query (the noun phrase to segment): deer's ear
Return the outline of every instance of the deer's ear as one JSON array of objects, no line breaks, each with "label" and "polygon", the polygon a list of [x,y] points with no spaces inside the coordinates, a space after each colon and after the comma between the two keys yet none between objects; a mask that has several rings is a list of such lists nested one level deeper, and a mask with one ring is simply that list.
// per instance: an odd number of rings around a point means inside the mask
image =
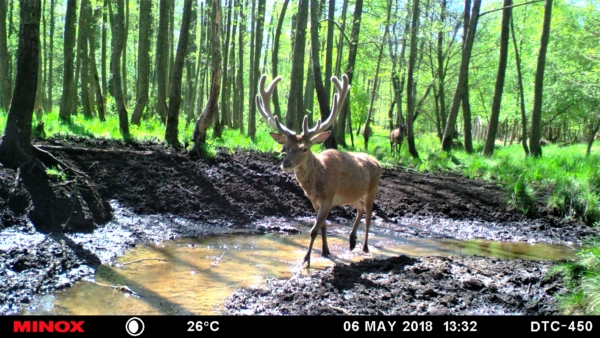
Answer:
[{"label": "deer's ear", "polygon": [[286,142],[286,137],[277,133],[273,132],[270,132],[271,137],[278,143],[281,144],[285,144]]},{"label": "deer's ear", "polygon": [[327,131],[313,137],[310,141],[313,144],[319,144],[323,142],[330,136],[331,132],[332,131]]}]

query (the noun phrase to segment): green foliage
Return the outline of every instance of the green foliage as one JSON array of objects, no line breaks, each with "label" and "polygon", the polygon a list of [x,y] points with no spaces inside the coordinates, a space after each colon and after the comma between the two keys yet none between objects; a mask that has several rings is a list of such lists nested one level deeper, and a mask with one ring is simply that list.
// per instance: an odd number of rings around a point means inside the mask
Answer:
[{"label": "green foliage", "polygon": [[46,169],[46,174],[52,177],[54,177],[62,181],[65,181],[67,177],[65,172],[60,169],[60,167],[51,167]]},{"label": "green foliage", "polygon": [[578,253],[579,259],[575,262],[566,262],[558,264],[551,269],[550,275],[560,275],[569,291],[566,295],[558,296],[559,306],[564,313],[570,315],[600,315],[600,243],[596,240]]},{"label": "green foliage", "polygon": [[509,208],[517,210],[525,214],[529,214],[532,209],[534,204],[536,200],[534,190],[530,183],[527,180],[525,175],[521,174],[518,178],[514,184],[511,192],[508,197],[508,204]]}]

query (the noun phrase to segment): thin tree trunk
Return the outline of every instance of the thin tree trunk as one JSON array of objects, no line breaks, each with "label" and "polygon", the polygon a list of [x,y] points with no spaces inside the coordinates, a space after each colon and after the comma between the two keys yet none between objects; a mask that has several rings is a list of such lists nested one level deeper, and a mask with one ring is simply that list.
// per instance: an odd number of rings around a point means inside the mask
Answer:
[{"label": "thin tree trunk", "polygon": [[64,34],[65,38],[64,43],[63,88],[59,116],[64,121],[69,120],[71,115],[75,112],[76,107],[73,106],[74,100],[74,76],[73,69],[74,65],[75,29],[77,4],[76,0],[68,0]]},{"label": "thin tree trunk", "polygon": [[168,111],[165,138],[168,144],[178,149],[181,145],[178,138],[178,132],[179,110],[181,102],[181,88],[184,64],[186,56],[189,35],[189,31],[192,12],[192,0],[185,0],[183,12],[183,16],[180,31],[179,42],[173,72],[173,78],[171,82],[171,87],[169,101],[169,107]]},{"label": "thin tree trunk", "polygon": [[[112,0],[110,6],[109,12],[111,12],[111,30],[112,34],[111,43],[112,50],[111,55],[111,68],[113,79],[113,90],[119,118],[119,126],[121,134],[127,142],[130,138],[129,127],[128,122],[129,122],[123,96],[121,77],[121,54],[123,49],[124,35],[124,0]],[[112,6],[116,7],[113,11]]]},{"label": "thin tree trunk", "polygon": [[8,4],[7,1],[0,1],[0,109],[5,112],[9,111],[12,93],[11,92],[11,84],[9,72],[10,58],[8,53],[7,34],[6,26],[7,22],[6,18],[7,14],[7,8]]},{"label": "thin tree trunk", "polygon": [[98,116],[101,121],[105,121],[105,101],[104,96],[107,93],[103,93],[97,69],[96,60],[95,44],[96,28],[96,24],[99,19],[102,12],[102,8],[97,8],[95,11],[91,20],[90,32],[93,32],[88,35],[88,40],[90,48],[89,58],[90,62],[92,80],[96,98],[96,104],[98,111]]},{"label": "thin tree trunk", "polygon": [[256,19],[256,29],[254,49],[254,54],[252,67],[253,71],[253,76],[251,84],[251,95],[248,125],[248,135],[253,141],[254,139],[256,131],[256,104],[254,98],[257,92],[259,74],[260,58],[262,46],[263,31],[265,11],[265,0],[258,0],[258,7]]},{"label": "thin tree trunk", "polygon": [[54,0],[50,0],[50,20],[49,43],[49,47],[48,70],[48,95],[47,93],[48,100],[47,111],[51,111],[53,106],[53,58],[54,54],[53,50],[54,24]]},{"label": "thin tree trunk", "polygon": [[[280,37],[284,19],[285,15],[289,2],[289,0],[284,0],[278,21],[275,33],[273,46],[272,57],[272,77],[276,78],[278,75],[279,47]],[[272,98],[274,109],[274,114],[281,120],[281,110],[279,101],[279,97],[277,87],[275,87]]]},{"label": "thin tree trunk", "polygon": [[498,126],[500,109],[505,78],[508,54],[509,32],[509,25],[512,14],[512,0],[504,0],[502,20],[501,25],[500,52],[498,68],[490,118],[489,127],[485,145],[483,151],[483,155],[488,157],[493,154]]},{"label": "thin tree trunk", "polygon": [[194,146],[190,151],[190,155],[198,154],[200,147],[204,145],[206,141],[207,131],[210,124],[213,118],[212,116],[217,108],[220,90],[221,80],[221,45],[220,41],[221,25],[221,11],[220,0],[212,0],[212,15],[210,35],[212,39],[211,47],[212,45],[211,82],[211,86],[209,98],[203,112],[198,118],[196,122],[195,129],[193,134]]},{"label": "thin tree trunk", "polygon": [[[321,121],[325,121],[330,116],[330,110],[328,94],[324,86],[321,71],[319,47],[319,38],[318,34],[319,24],[319,3],[315,0],[311,0],[310,7],[310,16],[311,26],[310,30],[311,42],[311,51],[313,82],[316,91],[320,112],[321,112],[320,117]],[[337,144],[335,141],[335,137],[330,137],[323,143],[327,149],[337,149]],[[329,79],[325,81],[329,84]],[[311,104],[313,101],[311,98]],[[327,130],[331,130],[331,126],[330,128]]]},{"label": "thin tree trunk", "polygon": [[140,125],[142,116],[148,102],[149,94],[150,54],[150,45],[152,17],[152,1],[140,1],[138,53],[138,64],[137,101],[131,119],[131,123],[135,125]]},{"label": "thin tree trunk", "polygon": [[244,135],[244,111],[242,101],[243,101],[244,93],[243,69],[244,67],[243,59],[244,51],[244,36],[246,29],[246,18],[243,12],[244,4],[244,0],[240,0],[239,15],[241,22],[239,27],[238,42],[238,66],[236,79],[235,90],[238,94],[238,99],[234,100],[237,105],[236,111],[239,115],[239,123],[240,133]]},{"label": "thin tree trunk", "polygon": [[194,59],[194,57],[198,50],[197,45],[197,32],[196,34],[198,14],[197,6],[197,2],[193,2],[191,11],[190,32],[186,61],[186,72],[187,92],[185,95],[184,111],[186,116],[186,126],[190,123],[194,116],[194,106],[197,82],[199,73],[196,69],[196,61],[200,58]]},{"label": "thin tree trunk", "polygon": [[169,15],[172,0],[160,0],[159,27],[157,35],[156,60],[157,84],[156,111],[163,121],[166,122],[167,106],[166,102],[167,94],[167,81],[169,62],[168,58],[169,54],[169,39],[168,35],[169,31]]},{"label": "thin tree trunk", "polygon": [[481,2],[481,0],[475,0],[473,4],[468,29],[466,33],[467,37],[463,46],[460,69],[456,88],[452,102],[442,140],[442,151],[450,151],[455,130],[455,126],[457,118],[459,106],[463,98],[468,75],[468,67],[471,55],[477,23],[479,18],[479,13]]},{"label": "thin tree trunk", "polygon": [[88,49],[88,41],[89,27],[88,12],[91,11],[89,0],[82,0],[81,4],[78,41],[80,42],[79,47],[80,78],[80,95],[83,115],[87,118],[92,118],[92,103],[90,98],[89,81],[89,72]]},{"label": "thin tree trunk", "polygon": [[534,101],[532,113],[532,123],[529,147],[532,155],[536,157],[542,157],[542,149],[540,144],[541,134],[541,114],[543,94],[543,86],[545,66],[546,56],[550,34],[550,30],[552,6],[552,0],[546,0],[544,15],[543,27],[537,63],[534,88]]},{"label": "thin tree trunk", "polygon": [[289,96],[288,101],[286,121],[286,127],[291,130],[295,130],[300,128],[303,117],[302,112],[303,103],[302,86],[304,82],[304,61],[305,55],[306,33],[308,14],[308,0],[299,0],[297,13],[293,49],[293,56],[290,80]]},{"label": "thin tree trunk", "polygon": [[419,26],[419,0],[413,0],[413,12],[411,23],[410,51],[409,58],[409,62],[407,76],[407,141],[409,149],[409,152],[413,158],[418,159],[419,155],[416,148],[414,140],[414,133],[413,128],[415,108],[415,100],[413,87],[414,85],[414,74],[417,52],[417,41]]},{"label": "thin tree trunk", "polygon": [[108,2],[110,0],[104,0],[102,23],[101,60],[102,87],[102,91],[104,94],[104,103],[106,106],[106,98],[108,94],[112,92],[112,88],[109,93],[108,85],[107,66],[107,30],[108,24],[107,20]]},{"label": "thin tree trunk", "polygon": [[223,54],[223,65],[221,93],[221,118],[218,128],[215,126],[213,133],[213,138],[220,138],[225,127],[230,125],[230,98],[228,90],[229,88],[229,84],[230,72],[228,71],[229,67],[229,54],[231,34],[231,21],[233,9],[233,0],[228,0],[227,17],[225,28],[226,31],[225,36],[225,43],[221,49],[225,51]]},{"label": "thin tree trunk", "polygon": [[[363,0],[356,0],[351,37],[351,41],[348,54],[348,62],[346,66],[345,72],[348,77],[350,86],[352,85],[354,76],[354,70],[358,50],[358,46],[363,9]],[[346,146],[345,139],[345,129],[346,115],[350,114],[350,94],[345,101],[342,109],[338,118],[338,124],[336,138],[337,143],[342,146]],[[349,125],[350,129],[353,126]]]}]

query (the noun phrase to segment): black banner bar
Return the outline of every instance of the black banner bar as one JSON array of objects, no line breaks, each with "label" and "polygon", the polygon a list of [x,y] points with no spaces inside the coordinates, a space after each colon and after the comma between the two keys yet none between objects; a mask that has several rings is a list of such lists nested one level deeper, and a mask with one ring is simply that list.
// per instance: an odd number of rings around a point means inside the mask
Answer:
[{"label": "black banner bar", "polygon": [[118,337],[146,337],[157,334],[167,337],[192,336],[223,337],[233,334],[244,334],[249,337],[255,334],[263,336],[284,336],[294,334],[316,334],[365,335],[420,335],[459,334],[463,336],[474,336],[484,334],[512,334],[529,333],[535,335],[561,334],[598,336],[600,332],[600,316],[560,316],[548,317],[534,316],[530,317],[518,316],[377,316],[370,317],[362,316],[306,317],[230,316],[6,316],[0,318],[0,337],[39,336],[81,336],[104,335],[109,338]]}]

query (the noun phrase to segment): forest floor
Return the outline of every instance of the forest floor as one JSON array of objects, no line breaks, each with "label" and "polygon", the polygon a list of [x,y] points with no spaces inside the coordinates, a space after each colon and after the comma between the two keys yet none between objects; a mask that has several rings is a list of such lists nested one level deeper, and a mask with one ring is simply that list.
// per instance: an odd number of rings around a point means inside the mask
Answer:
[{"label": "forest floor", "polygon": [[[66,175],[51,176],[51,186],[57,195],[72,196],[74,189],[69,187],[69,172],[85,173],[109,212],[117,214],[108,201],[115,200],[121,205],[138,214],[167,214],[182,217],[191,222],[173,222],[165,232],[163,225],[129,224],[126,229],[107,229],[104,224],[92,229],[74,223],[89,216],[84,201],[76,208],[68,203],[56,204],[57,217],[67,217],[61,226],[38,232],[31,221],[37,203],[15,171],[0,167],[0,314],[15,314],[40,294],[71,286],[81,278],[92,275],[99,264],[104,264],[138,243],[248,229],[250,222],[269,216],[289,217],[314,216],[313,208],[292,174],[281,171],[279,155],[238,150],[234,155],[222,149],[215,158],[189,159],[183,155],[170,152],[161,145],[152,143],[133,143],[81,138],[35,142],[69,167],[56,169]],[[367,260],[349,265],[339,265],[304,276],[295,275],[288,281],[271,280],[265,288],[238,290],[226,303],[228,314],[289,314],[296,315],[331,314],[518,314],[541,315],[559,314],[554,296],[567,292],[559,277],[546,275],[553,261],[505,260],[477,257],[411,257],[401,256],[383,260]],[[519,241],[580,244],[582,240],[600,234],[595,230],[577,221],[556,217],[540,203],[530,217],[506,209],[504,190],[495,184],[454,175],[428,174],[398,168],[384,170],[374,208],[375,217],[394,223],[405,217],[421,220],[433,218],[487,222],[494,227],[456,228],[451,222],[432,231],[430,226],[407,226],[403,235],[409,237],[477,238],[500,241]],[[330,219],[354,219],[355,207],[335,207],[330,214]],[[253,229],[257,231],[276,231],[281,229]],[[85,213],[84,217],[73,217],[76,212]],[[318,243],[312,255],[320,254]]]}]

